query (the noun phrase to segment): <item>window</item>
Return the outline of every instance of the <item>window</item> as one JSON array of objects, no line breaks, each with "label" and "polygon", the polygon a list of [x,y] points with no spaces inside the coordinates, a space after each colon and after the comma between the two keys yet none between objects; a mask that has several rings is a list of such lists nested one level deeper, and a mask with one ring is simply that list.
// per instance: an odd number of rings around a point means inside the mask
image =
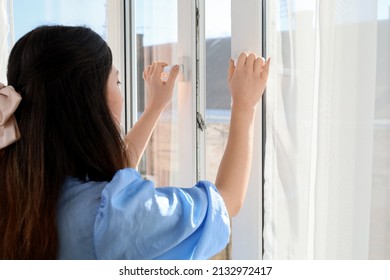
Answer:
[{"label": "window", "polygon": [[146,98],[142,75],[145,67],[155,61],[164,61],[171,65],[182,64],[182,69],[175,87],[172,101],[165,109],[158,123],[139,167],[139,171],[146,177],[153,180],[157,186],[192,186],[196,180],[196,141],[195,137],[196,123],[194,116],[196,100],[194,79],[195,59],[195,35],[194,24],[189,20],[195,16],[190,13],[194,10],[190,3],[173,0],[158,0],[138,1],[131,1],[131,4],[124,9],[132,11],[128,20],[133,20],[132,24],[133,28],[129,25],[129,29],[133,32],[126,34],[128,45],[136,47],[131,50],[133,65],[138,65],[131,70],[132,96],[131,100],[132,104],[128,111],[129,115],[133,113],[133,122],[141,115],[145,108]]},{"label": "window", "polygon": [[387,77],[390,72],[390,61],[388,51],[390,48],[390,0],[379,0],[377,7],[377,17],[378,21],[377,32],[376,82],[375,95],[374,128],[373,136],[372,173],[371,219],[370,226],[370,244],[369,259],[390,259],[390,225],[388,218],[390,214],[390,122],[390,84]]},{"label": "window", "polygon": [[[131,87],[127,89],[131,96],[127,112],[129,116],[133,113],[133,122],[142,114],[145,104],[145,94],[142,73],[145,66],[156,60],[163,60],[170,64],[180,63],[184,65],[183,77],[179,77],[172,102],[166,109],[158,123],[152,139],[142,163],[139,168],[144,176],[154,180],[157,185],[192,186],[199,178],[214,181],[227,138],[230,114],[230,94],[227,83],[227,70],[230,57],[235,57],[242,51],[249,49],[261,54],[261,25],[255,26],[250,24],[251,19],[257,22],[261,11],[261,5],[255,0],[245,7],[229,0],[209,1],[192,1],[154,0],[142,1],[134,0],[124,9],[128,11],[126,28],[133,34],[126,33],[126,46],[137,46],[128,50],[132,57],[131,68],[125,71],[130,74]],[[250,189],[245,207],[238,218],[233,219],[232,254],[229,248],[216,258],[227,258],[260,259],[262,250],[261,227],[261,195],[262,173],[257,171],[253,172],[251,183],[254,187]],[[256,122],[257,127],[254,163],[255,168],[261,168],[262,164],[261,107]],[[236,30],[230,30],[231,19],[236,22]],[[202,120],[206,123],[207,129],[201,127]],[[236,9],[231,8],[231,3],[236,5]],[[245,36],[249,32],[255,36]],[[250,215],[251,222],[247,223]]]},{"label": "window", "polygon": [[[113,62],[119,71],[120,75],[124,74],[124,62],[122,58],[124,56],[123,43],[123,28],[122,9],[119,1],[95,0],[36,0],[32,1],[26,0],[12,0],[13,20],[13,39],[17,40],[25,34],[40,25],[51,25],[55,24],[77,26],[87,26],[96,32],[106,40],[112,50],[113,56]],[[122,114],[123,118],[122,122],[124,127],[125,123],[124,114]]]},{"label": "window", "polygon": [[[6,81],[6,61],[8,61],[8,55],[13,45],[19,38],[39,25],[50,25],[54,24],[73,25],[81,25],[90,27],[106,39],[107,35],[106,14],[106,0],[50,0],[37,0],[33,1],[23,0],[6,0],[2,2],[4,11],[8,11],[7,16],[2,17],[0,30],[2,41],[0,68],[0,78],[3,82]],[[95,13],[89,13],[92,9]]]},{"label": "window", "polygon": [[222,157],[227,140],[230,118],[230,105],[231,99],[227,81],[227,71],[229,64],[231,48],[231,19],[230,0],[221,0],[217,1],[205,1],[206,54],[206,89],[205,93],[206,97],[206,119],[207,129],[205,130],[206,140],[206,149],[205,153],[206,171],[206,178],[213,182],[215,181],[220,161]]},{"label": "window", "polygon": [[[206,82],[206,86],[202,96],[205,96],[205,116],[206,128],[201,132],[205,138],[204,146],[205,174],[205,179],[215,182],[219,166],[227,141],[229,129],[230,115],[230,107],[231,99],[227,79],[227,71],[231,54],[231,0],[219,0],[217,1],[205,1],[205,9],[204,13],[205,23],[205,75],[201,75]],[[231,259],[231,246],[227,246],[226,250],[214,258],[221,259]]]},{"label": "window", "polygon": [[[257,109],[255,123],[252,165],[247,195],[243,206],[238,215],[232,219],[232,259],[262,259],[263,245],[262,231],[263,225],[263,197],[262,188],[263,182],[262,165],[263,157],[262,116],[263,112],[261,103]],[[262,47],[263,29],[263,5],[262,1],[252,0],[247,0],[244,6],[241,1],[231,1],[231,19],[232,23],[231,38],[231,57],[236,58],[242,51],[251,51],[264,56]]]},{"label": "window", "polygon": [[[176,63],[177,53],[178,32],[177,15],[177,1],[165,0],[163,1],[135,1],[135,19],[137,55],[137,70],[136,74],[137,82],[137,115],[140,116],[144,110],[147,97],[142,76],[143,70],[154,61],[164,61],[170,64]],[[158,185],[162,186],[175,184],[178,170],[178,93],[176,87],[172,102],[167,107],[164,111],[158,123],[152,136],[144,157],[139,167],[139,171]]]},{"label": "window", "polygon": [[[106,0],[36,0],[32,1],[26,0],[13,0],[14,23],[15,39],[17,40],[22,36],[37,26],[46,24],[81,25],[89,27],[106,39]],[[89,12],[93,9],[93,13]]]}]

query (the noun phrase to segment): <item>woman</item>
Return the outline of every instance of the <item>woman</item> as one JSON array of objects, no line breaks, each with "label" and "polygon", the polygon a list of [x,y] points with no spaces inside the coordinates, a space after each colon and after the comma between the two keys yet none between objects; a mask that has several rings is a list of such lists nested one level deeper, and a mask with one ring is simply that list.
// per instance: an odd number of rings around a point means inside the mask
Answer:
[{"label": "woman", "polygon": [[144,113],[128,134],[122,139],[119,126],[122,108],[122,99],[118,84],[118,72],[112,64],[111,51],[105,42],[93,31],[85,27],[43,26],[30,31],[16,43],[10,55],[7,74],[9,86],[0,85],[0,197],[0,230],[1,234],[0,255],[2,259],[205,259],[223,249],[229,239],[229,216],[237,215],[245,196],[250,168],[254,113],[266,85],[269,63],[253,54],[241,54],[235,67],[230,61],[228,78],[232,97],[232,112],[229,138],[214,187],[210,182],[199,182],[195,187],[187,189],[168,187],[155,189],[152,182],[142,179],[135,170],[164,107],[171,99],[178,68],[174,67],[167,81],[163,82],[160,77],[165,63],[155,62],[144,70],[144,79],[150,97]]}]

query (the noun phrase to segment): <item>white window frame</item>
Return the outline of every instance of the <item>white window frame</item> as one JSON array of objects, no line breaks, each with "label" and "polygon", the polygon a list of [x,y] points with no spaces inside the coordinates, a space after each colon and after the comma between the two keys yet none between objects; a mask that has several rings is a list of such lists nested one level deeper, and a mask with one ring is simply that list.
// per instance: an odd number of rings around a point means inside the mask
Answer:
[{"label": "white window frame", "polygon": [[[125,91],[125,87],[126,83],[123,81],[126,79],[125,70],[125,60],[123,59],[125,56],[125,36],[122,35],[125,34],[124,27],[125,29],[124,20],[124,10],[125,12],[124,2],[121,0],[107,0],[106,12],[107,34],[107,43],[110,47],[113,57],[113,63],[118,70],[120,74],[121,86],[121,91],[126,97]],[[123,109],[121,123],[124,131],[128,130],[126,126],[126,118],[127,114],[126,109],[126,104]]]},{"label": "white window frame", "polygon": [[[252,166],[247,195],[243,206],[238,215],[232,219],[232,250],[231,255],[232,259],[262,259],[263,251],[263,197],[262,193],[263,187],[263,174],[262,170],[263,158],[262,113],[262,104],[258,104],[255,122],[254,141]],[[262,31],[262,23],[263,1],[259,0],[246,0],[244,6],[242,1],[236,0],[231,0],[231,57],[236,58],[238,54],[244,51],[251,51],[261,56],[263,50],[262,47],[263,36]],[[199,52],[198,56],[199,60],[198,64],[199,70],[198,75],[199,85],[198,111],[205,117],[206,99],[206,54],[205,31],[205,0],[197,0],[200,17],[199,28]],[[206,166],[205,159],[205,133],[198,130],[198,146],[199,150],[198,165],[199,168],[198,173],[200,179],[205,178],[205,170]],[[227,69],[221,69],[221,71],[227,71]]]},{"label": "white window frame", "polygon": [[[252,166],[247,195],[243,207],[237,216],[232,219],[232,259],[262,259],[262,255],[263,247],[262,242],[263,238],[262,236],[263,220],[262,216],[263,206],[262,188],[263,182],[262,161],[263,157],[262,140],[262,107],[259,103],[257,110],[255,121],[253,155]],[[244,5],[240,0],[232,0],[231,5],[232,16],[231,21],[232,26],[231,43],[231,54],[233,59],[243,51],[250,51],[260,55],[262,54],[262,0],[246,0]]]},{"label": "white window frame", "polygon": [[[196,112],[201,113],[204,117],[205,109],[205,74],[206,70],[205,29],[205,0],[198,0],[194,1],[178,1],[178,19],[192,19],[180,22],[178,33],[179,40],[178,51],[178,57],[189,58],[182,61],[189,80],[180,82],[178,86],[190,88],[190,93],[180,96],[179,121],[179,128],[182,133],[193,137],[181,139],[179,145],[179,165],[184,175],[180,182],[180,186],[190,186],[200,179],[205,178],[205,133],[197,129]],[[262,161],[263,157],[262,140],[262,107],[259,103],[255,120],[253,158],[248,191],[243,207],[238,215],[232,219],[232,259],[262,259],[262,230],[263,224],[262,215],[263,207],[262,186],[263,182]],[[136,121],[137,106],[136,93],[136,82],[132,77],[136,70],[136,64],[132,59],[136,55],[134,47],[135,35],[131,32],[134,25],[134,1],[115,0],[117,1],[109,1],[108,12],[108,40],[114,53],[120,53],[123,77],[126,106],[126,118],[131,121],[126,122],[126,132]],[[262,0],[247,0],[244,6],[240,0],[232,0],[231,5],[232,26],[231,47],[231,55],[234,59],[241,51],[251,51],[262,55]],[[196,18],[197,10],[200,16],[198,28]],[[114,35],[119,29],[123,38]],[[198,35],[198,51],[197,53],[196,39]],[[117,24],[111,24],[112,20]]]},{"label": "white window frame", "polygon": [[[205,6],[205,0],[195,0],[196,5],[194,13],[198,13],[199,18],[198,19],[197,26],[193,27],[197,30],[198,47],[197,57],[198,59],[198,84],[196,106],[197,113],[199,113],[205,121],[206,113],[206,49]],[[206,135],[205,131],[199,128],[196,123],[197,128],[196,132],[197,144],[197,180],[204,180],[206,177]]]},{"label": "white window frame", "polygon": [[[197,73],[196,30],[196,5],[195,1],[186,1],[178,0],[178,46],[177,53],[180,63],[184,65],[183,81],[178,81],[179,93],[179,112],[178,117],[180,134],[189,135],[193,137],[180,137],[179,142],[179,162],[181,177],[179,182],[180,186],[192,186],[199,179],[197,175],[197,139],[196,135],[197,131],[196,123],[197,101]],[[191,19],[182,21],[182,19]]]},{"label": "white window frame", "polygon": [[[180,173],[177,184],[183,187],[189,187],[194,185],[198,179],[196,170],[197,170],[196,120],[196,31],[194,27],[196,23],[195,10],[196,12],[196,6],[194,1],[177,1],[178,5],[178,22],[181,21],[178,25],[177,63],[183,64],[183,75],[184,79],[178,80],[176,86],[178,89],[178,100],[179,104],[178,113],[178,119],[180,135],[178,146]],[[117,14],[113,11],[112,18],[114,21],[123,16],[123,28],[122,33],[123,41],[115,40],[124,47],[122,47],[123,52],[121,56],[124,66],[123,74],[124,72],[125,118],[125,132],[129,131],[130,129],[137,120],[137,80],[134,78],[137,72],[135,41],[136,43],[136,35],[133,31],[135,24],[135,1],[115,0],[119,3],[117,9]],[[189,21],[184,19],[192,19]]]}]

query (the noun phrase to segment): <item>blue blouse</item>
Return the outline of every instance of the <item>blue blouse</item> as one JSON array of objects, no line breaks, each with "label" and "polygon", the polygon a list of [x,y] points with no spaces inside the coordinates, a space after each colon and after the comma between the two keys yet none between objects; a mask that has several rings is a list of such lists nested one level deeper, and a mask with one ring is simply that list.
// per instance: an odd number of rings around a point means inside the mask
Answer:
[{"label": "blue blouse", "polygon": [[191,188],[177,188],[171,187],[155,188],[153,182],[143,179],[136,170],[128,168],[117,172],[111,182],[84,182],[72,177],[67,177],[60,195],[57,214],[57,224],[59,240],[59,259],[172,259],[207,259],[222,250],[228,242],[230,234],[229,218],[223,200],[213,184],[206,181],[201,181]]}]

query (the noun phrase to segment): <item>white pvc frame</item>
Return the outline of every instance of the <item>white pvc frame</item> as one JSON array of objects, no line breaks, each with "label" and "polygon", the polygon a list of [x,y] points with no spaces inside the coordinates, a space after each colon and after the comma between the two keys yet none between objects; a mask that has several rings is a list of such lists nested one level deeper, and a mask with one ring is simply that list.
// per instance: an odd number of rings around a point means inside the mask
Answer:
[{"label": "white pvc frame", "polygon": [[[200,112],[204,117],[205,103],[205,71],[204,0],[178,1],[178,16],[180,21],[178,33],[179,38],[178,53],[178,61],[184,57],[189,57],[184,66],[188,72],[188,81],[178,82],[179,91],[187,91],[179,97],[179,128],[182,135],[190,135],[193,137],[182,137],[179,141],[179,165],[182,169],[182,175],[179,181],[181,186],[191,186],[198,180],[204,178],[205,171],[204,152],[204,133],[197,131],[196,122],[196,111]],[[255,125],[253,159],[248,191],[244,205],[239,214],[232,220],[232,259],[262,259],[262,208],[262,109],[260,104],[256,113]],[[108,40],[112,49],[121,54],[123,67],[123,72],[125,76],[125,90],[127,97],[126,116],[131,119],[130,125],[126,126],[127,131],[136,119],[136,94],[129,94],[137,89],[132,76],[135,70],[135,64],[132,59],[135,51],[130,45],[135,36],[131,32],[134,18],[132,14],[134,10],[133,1],[116,0],[110,1],[108,9],[109,13],[108,18],[109,23]],[[241,51],[250,51],[260,55],[262,51],[262,0],[246,0],[244,5],[240,0],[232,0],[232,44],[231,54],[234,59]],[[198,5],[200,16],[198,53],[196,53],[196,9]],[[196,87],[196,56],[198,60],[198,90]],[[125,27],[111,25],[111,20]],[[116,34],[120,30],[122,36],[116,36],[109,33]]]},{"label": "white pvc frame", "polygon": [[[181,168],[177,184],[183,187],[188,187],[193,186],[197,180],[196,164],[197,166],[196,145],[196,75],[195,66],[196,62],[195,22],[195,11],[196,7],[194,1],[178,1],[178,21],[181,22],[178,26],[178,42],[176,63],[183,64],[184,68],[184,79],[178,80],[176,87],[178,88],[178,99],[179,103],[178,114],[180,137],[178,143],[178,149],[179,153],[178,164]],[[108,1],[109,19],[115,22],[121,22],[122,26],[115,27],[115,24],[108,24],[109,28],[108,34],[120,31],[122,39],[118,38],[114,35],[109,35],[109,42],[112,46],[116,46],[117,53],[121,53],[124,77],[125,107],[125,119],[121,121],[125,122],[125,131],[128,131],[137,120],[137,86],[135,76],[137,72],[136,67],[136,50],[134,46],[136,38],[134,33],[135,17],[134,13],[135,9],[135,2],[132,0],[112,0]],[[109,25],[113,26],[112,30]]]},{"label": "white pvc frame", "polygon": [[197,179],[197,168],[196,113],[196,77],[196,30],[194,27],[196,24],[196,5],[195,1],[186,1],[178,0],[178,45],[177,50],[178,62],[184,65],[183,73],[184,79],[177,82],[179,103],[178,115],[180,136],[179,143],[179,165],[181,169],[178,184],[181,186],[193,186]]},{"label": "white pvc frame", "polygon": [[[261,104],[259,104],[257,110],[255,122],[254,140],[252,168],[250,176],[248,191],[244,205],[239,214],[232,220],[232,259],[262,259],[262,253],[263,249],[262,242],[262,225],[263,227],[262,214],[263,209],[262,202],[262,111]],[[231,5],[232,17],[231,54],[234,59],[241,51],[254,52],[260,56],[262,53],[262,0],[246,0],[244,5],[242,1],[236,0],[232,0]]]},{"label": "white pvc frame", "polygon": [[[262,160],[263,156],[262,145],[262,107],[260,103],[257,110],[255,122],[254,140],[252,170],[250,176],[248,191],[244,204],[238,216],[232,218],[232,259],[262,259],[263,244],[262,229],[263,225],[262,216],[263,207],[262,203]],[[231,57],[234,58],[242,51],[250,51],[260,55],[262,54],[262,0],[246,0],[244,5],[243,1],[235,0],[231,0]],[[205,29],[205,0],[198,0],[198,5],[200,16],[199,39],[199,74],[199,84],[198,111],[205,117],[206,81],[205,74],[206,70]],[[205,174],[205,137],[204,133],[198,131],[198,147],[199,151],[198,164],[198,169],[199,179],[204,178]]]},{"label": "white pvc frame", "polygon": [[[123,58],[125,57],[124,31],[124,5],[122,0],[108,0],[107,3],[106,13],[107,31],[107,42],[112,52],[113,58],[113,63],[120,73],[120,77],[121,81],[125,80],[125,62]],[[126,121],[125,119],[127,114],[125,110],[126,106],[124,106],[122,114],[122,118],[121,123],[124,131],[126,129]],[[121,92],[125,94],[125,84],[126,83],[122,82],[121,86]]]}]

